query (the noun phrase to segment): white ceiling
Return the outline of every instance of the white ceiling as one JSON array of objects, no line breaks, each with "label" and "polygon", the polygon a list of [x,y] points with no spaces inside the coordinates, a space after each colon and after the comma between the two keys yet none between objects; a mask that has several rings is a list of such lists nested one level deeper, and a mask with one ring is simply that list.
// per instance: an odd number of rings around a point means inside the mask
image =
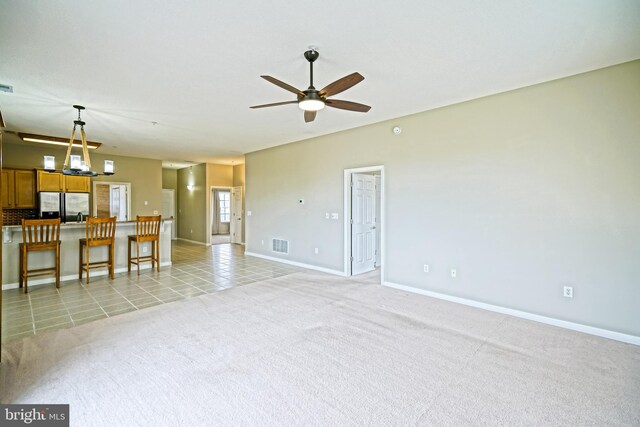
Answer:
[{"label": "white ceiling", "polygon": [[[0,16],[0,83],[14,85],[14,94],[0,93],[0,108],[9,130],[67,137],[76,114],[71,104],[84,104],[88,139],[102,142],[101,152],[161,159],[177,163],[188,161],[221,163],[242,162],[242,153],[360,126],[640,58],[640,0],[427,1],[279,0],[197,1],[155,2],[149,1],[3,0]],[[315,66],[315,85],[319,88],[354,71],[360,72],[366,80],[336,97],[373,106],[366,114],[327,108],[319,112],[316,121],[307,125],[296,104],[251,111],[250,105],[292,100],[296,97],[258,77],[266,73],[301,89],[308,87],[308,64],[302,55],[309,45],[317,46],[321,55]]]}]

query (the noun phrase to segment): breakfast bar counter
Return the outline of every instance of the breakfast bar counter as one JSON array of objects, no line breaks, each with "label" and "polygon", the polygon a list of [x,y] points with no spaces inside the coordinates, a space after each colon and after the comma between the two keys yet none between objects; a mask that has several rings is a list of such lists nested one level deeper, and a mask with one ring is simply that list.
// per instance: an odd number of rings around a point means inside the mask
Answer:
[{"label": "breakfast bar counter", "polygon": [[[86,231],[86,223],[61,223],[60,232],[61,247],[60,264],[61,281],[79,279],[78,259],[79,239],[84,238]],[[19,245],[22,241],[22,229],[20,225],[3,227],[2,273],[3,290],[18,287],[19,257]],[[127,221],[123,222],[117,222],[115,236],[115,273],[127,272],[127,252],[128,236],[136,234],[136,221]],[[162,267],[171,265],[171,239],[173,223],[172,219],[162,219],[160,231],[160,263]],[[41,253],[29,253],[29,269],[52,267],[55,262],[53,251],[45,251]],[[90,262],[106,260],[108,256],[107,247],[94,247],[90,253]],[[29,286],[48,283],[54,286],[55,279],[53,275],[29,280]],[[149,256],[151,251],[150,243],[142,243],[140,256]],[[107,268],[91,270],[91,277],[107,275]],[[151,262],[141,263],[141,270],[151,268]],[[136,265],[132,265],[132,274],[135,274]],[[134,247],[131,252],[135,253]]]}]

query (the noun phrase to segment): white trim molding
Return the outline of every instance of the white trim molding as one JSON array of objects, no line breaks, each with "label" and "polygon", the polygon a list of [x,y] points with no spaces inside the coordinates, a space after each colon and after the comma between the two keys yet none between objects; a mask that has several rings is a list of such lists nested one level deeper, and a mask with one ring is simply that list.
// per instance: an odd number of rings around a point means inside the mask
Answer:
[{"label": "white trim molding", "polygon": [[250,252],[245,252],[245,256],[250,256],[264,259],[290,265],[318,271],[330,274],[346,277],[348,275],[342,271],[317,266],[284,259],[256,253]]},{"label": "white trim molding", "polygon": [[609,330],[539,315],[514,309],[494,305],[463,298],[417,288],[385,281],[382,285],[392,288],[448,301],[494,312],[513,316],[550,325],[610,339],[640,346],[640,336],[631,335]]}]

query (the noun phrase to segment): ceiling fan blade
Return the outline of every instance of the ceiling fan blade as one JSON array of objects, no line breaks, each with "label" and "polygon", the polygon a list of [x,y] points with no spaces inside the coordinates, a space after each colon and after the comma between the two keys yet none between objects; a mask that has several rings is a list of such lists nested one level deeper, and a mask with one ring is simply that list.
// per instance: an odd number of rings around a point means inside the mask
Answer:
[{"label": "ceiling fan blade", "polygon": [[324,97],[329,97],[344,91],[364,80],[364,77],[357,72],[355,72],[330,84],[321,90],[320,91],[320,95]]},{"label": "ceiling fan blade", "polygon": [[314,121],[316,117],[317,111],[309,111],[305,110],[304,113],[304,118],[307,123]]},{"label": "ceiling fan blade", "polygon": [[295,94],[300,96],[304,96],[304,95],[301,91],[294,87],[275,78],[270,76],[264,75],[260,76],[266,80],[282,88]]},{"label": "ceiling fan blade", "polygon": [[280,102],[253,106],[249,107],[253,109],[261,108],[277,106],[289,104],[296,104],[299,102],[297,101],[286,101],[284,102]]},{"label": "ceiling fan blade", "polygon": [[330,107],[347,110],[351,111],[362,112],[368,112],[371,108],[371,107],[363,104],[347,101],[331,99],[325,101],[325,105]]}]

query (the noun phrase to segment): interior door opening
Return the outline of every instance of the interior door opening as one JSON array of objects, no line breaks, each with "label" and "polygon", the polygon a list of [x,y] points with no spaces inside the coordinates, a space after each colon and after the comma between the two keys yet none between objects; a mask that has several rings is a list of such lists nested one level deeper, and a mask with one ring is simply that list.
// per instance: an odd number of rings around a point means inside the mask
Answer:
[{"label": "interior door opening", "polygon": [[93,216],[103,217],[116,216],[118,221],[127,221],[131,220],[131,183],[121,183],[101,182],[93,181]]},{"label": "interior door opening", "polygon": [[383,278],[384,256],[384,166],[379,166],[369,167],[345,170],[344,182],[345,186],[345,226],[344,230],[345,242],[345,274],[349,276],[367,273],[379,269],[382,282]]},{"label": "interior door opening", "polygon": [[234,187],[211,187],[211,244],[221,244],[226,243],[243,244],[243,229],[242,225],[243,211],[243,198],[241,185]]},{"label": "interior door opening", "polygon": [[222,244],[231,242],[230,230],[231,220],[230,222],[231,212],[231,189],[227,187],[212,187],[211,202],[211,244]]}]

